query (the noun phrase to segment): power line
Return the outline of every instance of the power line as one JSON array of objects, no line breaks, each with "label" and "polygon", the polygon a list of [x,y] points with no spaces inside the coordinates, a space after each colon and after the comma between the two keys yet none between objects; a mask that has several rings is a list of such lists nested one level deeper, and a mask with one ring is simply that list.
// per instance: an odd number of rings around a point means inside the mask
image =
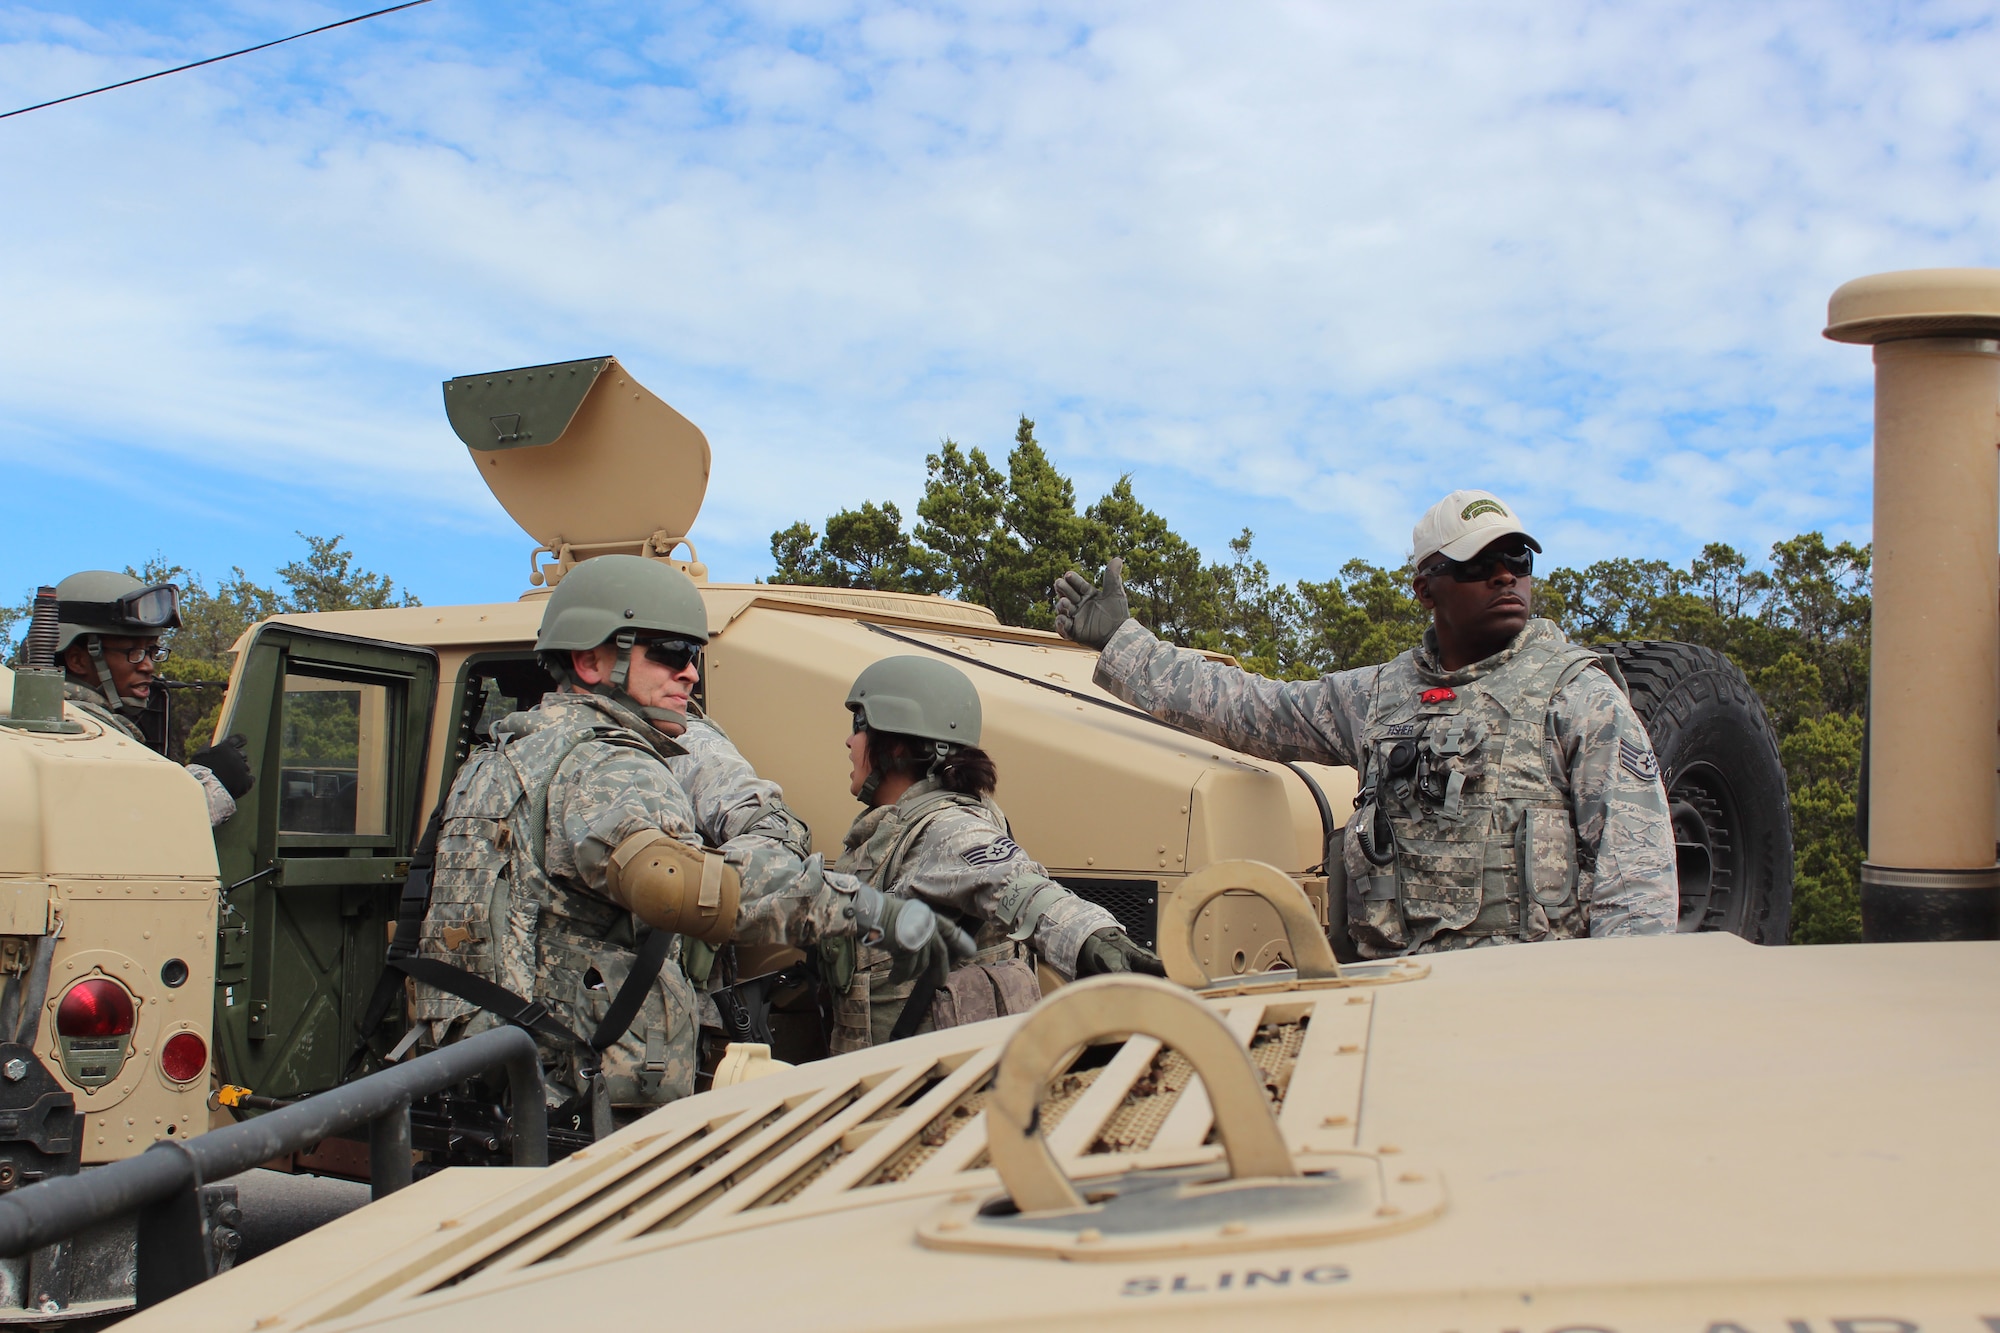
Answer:
[{"label": "power line", "polygon": [[204,66],[266,49],[302,38],[432,2],[429,0],[406,0],[406,2],[228,53],[29,106],[0,114],[0,119],[4,119]]}]

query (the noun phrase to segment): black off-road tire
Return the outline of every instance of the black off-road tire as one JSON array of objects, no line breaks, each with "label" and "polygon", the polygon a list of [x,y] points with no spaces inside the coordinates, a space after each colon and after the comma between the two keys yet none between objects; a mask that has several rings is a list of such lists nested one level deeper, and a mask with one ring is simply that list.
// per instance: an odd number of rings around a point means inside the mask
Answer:
[{"label": "black off-road tire", "polygon": [[1630,702],[1647,728],[1661,768],[1673,817],[1681,892],[1679,931],[1723,930],[1761,944],[1787,942],[1793,885],[1793,854],[1787,782],[1773,728],[1744,674],[1720,652],[1680,642],[1638,641],[1598,645],[1614,657],[1628,685]]}]

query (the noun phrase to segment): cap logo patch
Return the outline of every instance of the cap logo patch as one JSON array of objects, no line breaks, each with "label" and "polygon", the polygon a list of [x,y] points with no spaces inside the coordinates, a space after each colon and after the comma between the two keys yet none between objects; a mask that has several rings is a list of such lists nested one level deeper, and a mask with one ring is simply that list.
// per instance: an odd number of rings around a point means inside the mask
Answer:
[{"label": "cap logo patch", "polygon": [[1423,691],[1420,697],[1420,702],[1430,704],[1454,700],[1456,699],[1455,691],[1446,687],[1437,687]]},{"label": "cap logo patch", "polygon": [[1498,514],[1504,518],[1509,516],[1505,508],[1499,502],[1489,499],[1481,499],[1471,502],[1461,510],[1461,520],[1469,520],[1479,514],[1488,513]]}]

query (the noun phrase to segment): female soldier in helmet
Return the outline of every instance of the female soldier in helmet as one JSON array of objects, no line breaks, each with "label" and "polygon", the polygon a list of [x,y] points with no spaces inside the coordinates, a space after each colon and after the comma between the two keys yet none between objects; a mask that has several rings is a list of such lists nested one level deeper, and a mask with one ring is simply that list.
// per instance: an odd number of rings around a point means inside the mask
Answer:
[{"label": "female soldier in helmet", "polygon": [[992,798],[998,777],[992,757],[979,748],[982,712],[978,694],[964,672],[934,657],[890,657],[872,665],[856,679],[845,702],[853,715],[850,791],[869,808],[851,825],[837,869],[854,874],[891,897],[918,899],[975,933],[980,952],[943,986],[891,979],[889,956],[864,948],[853,982],[838,1004],[833,1049],[851,1051],[943,1025],[1027,1009],[1040,996],[1033,972],[1021,955],[1024,949],[1066,978],[1120,970],[1164,974],[1158,958],[1126,937],[1109,912],[1060,886],[1012,840],[1005,815]]}]

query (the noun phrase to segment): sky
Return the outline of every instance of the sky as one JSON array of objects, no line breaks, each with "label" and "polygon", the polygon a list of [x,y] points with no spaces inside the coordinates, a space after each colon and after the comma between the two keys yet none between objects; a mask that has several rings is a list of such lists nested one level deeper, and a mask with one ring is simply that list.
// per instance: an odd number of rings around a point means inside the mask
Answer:
[{"label": "sky", "polygon": [[[1448,489],[1482,486],[1510,498],[1558,565],[1628,554],[1682,561],[1718,539],[1755,555],[1801,530],[1866,541],[1869,527],[1871,372],[1867,350],[1822,340],[1826,297],[1846,279],[1895,268],[2000,264],[2000,37],[1989,8],[1965,3],[1349,2],[894,4],[809,0],[704,4],[441,0],[213,66],[0,122],[1,599],[78,569],[166,559],[214,579],[237,565],[262,581],[305,549],[295,533],[343,534],[360,559],[431,603],[510,599],[524,589],[530,542],[485,491],[444,417],[438,383],[457,374],[608,354],[707,432],[714,473],[692,540],[718,580],[768,574],[772,530],[875,498],[913,510],[926,456],[946,436],[1003,456],[1022,413],[1087,502],[1128,472],[1140,497],[1215,558],[1242,527],[1281,578],[1324,578],[1350,557],[1400,562],[1416,515]],[[0,111],[346,18],[371,6],[203,1],[0,4]]]}]

